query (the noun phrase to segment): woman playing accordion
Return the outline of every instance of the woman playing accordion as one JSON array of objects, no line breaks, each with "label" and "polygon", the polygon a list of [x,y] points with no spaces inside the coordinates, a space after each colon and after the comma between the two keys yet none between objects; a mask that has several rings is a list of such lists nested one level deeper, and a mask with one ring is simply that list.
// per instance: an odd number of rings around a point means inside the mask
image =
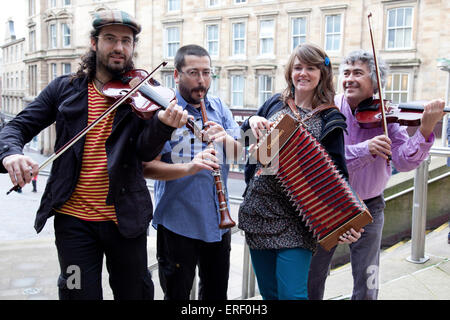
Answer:
[{"label": "woman playing accordion", "polygon": [[[239,212],[239,228],[245,232],[245,238],[250,250],[251,257],[261,295],[265,299],[275,300],[282,299],[307,299],[307,280],[310,262],[317,245],[317,238],[304,219],[299,217],[299,210],[295,207],[275,171],[268,171],[265,165],[259,161],[252,164],[248,162],[245,168],[245,177],[247,186]],[[243,123],[242,127],[244,131],[251,129],[255,137],[263,139],[265,130],[270,130],[273,122],[288,115],[301,120],[309,132],[320,144],[329,156],[334,167],[345,180],[348,176],[345,160],[343,132],[346,128],[344,116],[334,107],[334,98],[335,92],[332,80],[332,68],[330,60],[322,49],[312,44],[301,44],[292,53],[287,63],[285,71],[286,89],[280,94],[276,94],[262,105],[255,116],[252,116]],[[343,243],[356,242],[364,229],[350,230],[339,236],[339,241]]]}]

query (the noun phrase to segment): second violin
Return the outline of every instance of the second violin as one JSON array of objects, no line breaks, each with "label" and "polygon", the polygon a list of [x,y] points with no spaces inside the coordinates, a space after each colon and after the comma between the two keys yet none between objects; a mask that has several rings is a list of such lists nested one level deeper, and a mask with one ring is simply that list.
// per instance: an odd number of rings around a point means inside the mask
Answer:
[{"label": "second violin", "polygon": [[[403,126],[420,126],[423,112],[426,101],[409,102],[397,104],[393,104],[388,100],[384,100],[386,123],[397,123]],[[381,127],[382,123],[381,103],[379,99],[374,99],[370,98],[361,102],[355,112],[355,117],[360,127],[366,129]],[[450,112],[450,107],[445,107],[443,112]]]}]

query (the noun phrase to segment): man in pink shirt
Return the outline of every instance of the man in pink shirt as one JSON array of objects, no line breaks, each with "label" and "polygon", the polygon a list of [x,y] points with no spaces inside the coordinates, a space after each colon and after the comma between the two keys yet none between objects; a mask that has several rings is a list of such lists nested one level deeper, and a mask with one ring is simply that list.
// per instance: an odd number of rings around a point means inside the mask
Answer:
[{"label": "man in pink shirt", "polygon": [[[351,185],[365,203],[373,217],[374,221],[365,227],[361,238],[357,242],[350,244],[352,272],[354,281],[352,299],[357,300],[368,299],[373,300],[377,299],[378,291],[378,277],[379,259],[385,207],[383,192],[392,173],[392,167],[387,160],[390,156],[393,164],[398,171],[409,171],[418,167],[422,161],[428,157],[429,151],[435,140],[433,130],[436,124],[443,116],[444,101],[440,99],[431,101],[425,105],[420,127],[410,138],[405,128],[395,123],[388,124],[388,137],[384,134],[382,128],[364,129],[360,128],[354,114],[357,107],[362,101],[373,97],[377,91],[377,83],[374,59],[371,53],[360,50],[351,53],[344,59],[340,67],[340,71],[344,93],[335,97],[335,103],[346,117],[347,132],[344,136],[346,162],[349,173],[349,181]],[[308,293],[309,299],[316,300],[323,298],[325,283],[332,257],[336,247],[328,252],[319,247],[311,262],[308,284]],[[383,61],[378,61],[382,86],[386,82],[387,66]]]}]

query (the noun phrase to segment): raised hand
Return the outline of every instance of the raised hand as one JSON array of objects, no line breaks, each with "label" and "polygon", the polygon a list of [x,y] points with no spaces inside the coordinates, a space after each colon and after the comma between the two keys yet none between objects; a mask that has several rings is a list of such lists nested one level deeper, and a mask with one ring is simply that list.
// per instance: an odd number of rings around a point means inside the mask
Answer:
[{"label": "raised hand", "polygon": [[19,154],[13,154],[5,157],[2,162],[3,165],[8,172],[13,185],[18,185],[22,187],[26,184],[31,182],[33,176],[37,175],[39,171],[39,165],[31,158],[27,156]]}]

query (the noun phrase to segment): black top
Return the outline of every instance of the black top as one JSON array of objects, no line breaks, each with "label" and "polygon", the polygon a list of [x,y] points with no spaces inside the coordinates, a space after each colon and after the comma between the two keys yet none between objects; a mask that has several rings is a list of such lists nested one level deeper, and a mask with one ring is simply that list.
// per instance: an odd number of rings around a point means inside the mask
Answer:
[{"label": "black top", "polygon": [[[106,204],[115,206],[119,231],[126,237],[135,237],[146,231],[153,214],[151,197],[143,176],[142,161],[151,161],[159,154],[165,142],[169,140],[174,129],[160,122],[156,114],[149,120],[140,119],[131,109],[129,105],[120,105],[116,111],[111,133],[105,144],[108,165],[109,189]],[[69,76],[61,76],[52,81],[33,101],[0,131],[0,172],[5,174],[6,170],[2,164],[3,157],[14,154],[23,154],[23,146],[41,131],[55,122],[56,132],[55,150],[58,150],[66,143],[87,126],[88,110],[88,81],[85,77],[73,79]],[[85,137],[83,137],[53,162],[50,174],[35,221],[35,228],[39,233],[44,226],[47,218],[54,214],[53,208],[60,208],[70,197],[76,186],[81,169]]]},{"label": "black top", "polygon": [[[245,231],[246,241],[251,249],[275,249],[299,247],[314,251],[316,247],[316,241],[311,233],[302,220],[282,188],[281,184],[275,179],[275,175],[255,174],[261,168],[261,164],[252,165],[247,164],[245,169],[247,186],[239,212],[239,228]],[[329,152],[339,171],[346,177],[348,176],[344,158],[344,148],[343,131],[346,127],[345,118],[337,109],[329,109],[319,113],[306,122],[308,130],[314,137],[322,143],[325,149]],[[281,113],[292,113],[288,106],[279,100],[279,93],[267,101],[258,111],[257,115],[265,115],[270,121]],[[245,131],[248,127],[248,120],[241,126]],[[299,113],[303,116],[309,111],[300,109]]]}]

